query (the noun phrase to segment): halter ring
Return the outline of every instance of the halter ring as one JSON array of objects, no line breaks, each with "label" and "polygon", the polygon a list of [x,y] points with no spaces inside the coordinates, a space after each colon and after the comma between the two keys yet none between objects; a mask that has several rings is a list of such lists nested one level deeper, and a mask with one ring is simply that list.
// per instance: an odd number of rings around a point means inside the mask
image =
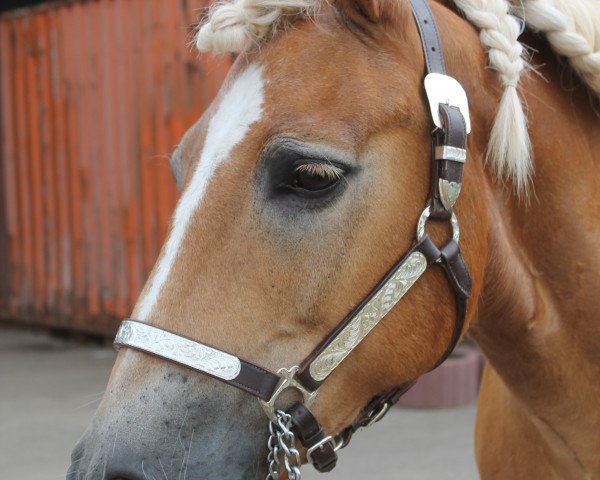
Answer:
[{"label": "halter ring", "polygon": [[[427,206],[422,213],[418,221],[417,228],[417,241],[421,241],[425,235],[425,226],[430,215],[431,211],[430,206]],[[451,216],[450,221],[452,228],[452,238],[458,245],[460,237],[460,231],[458,221],[456,214],[453,211]]]}]

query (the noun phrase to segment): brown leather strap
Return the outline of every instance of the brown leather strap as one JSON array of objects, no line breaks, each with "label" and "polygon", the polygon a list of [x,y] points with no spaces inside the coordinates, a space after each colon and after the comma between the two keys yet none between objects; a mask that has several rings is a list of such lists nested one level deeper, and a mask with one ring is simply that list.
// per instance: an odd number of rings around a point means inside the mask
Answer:
[{"label": "brown leather strap", "polygon": [[337,462],[337,455],[335,451],[333,439],[326,441],[327,437],[322,427],[307,407],[301,403],[295,403],[287,413],[291,416],[293,426],[302,444],[308,451],[315,447],[311,452],[309,460],[319,472],[327,472],[332,470],[335,466]]},{"label": "brown leather strap", "polygon": [[427,71],[429,73],[437,73],[444,74],[446,73],[443,54],[441,44],[438,28],[428,3],[427,0],[411,0],[411,4],[413,13],[421,38]]},{"label": "brown leather strap", "polygon": [[241,370],[237,377],[229,382],[233,385],[254,395],[261,399],[268,401],[273,394],[278,383],[281,379],[280,376],[254,364],[241,359]]},{"label": "brown leather strap", "polygon": [[440,114],[444,128],[443,130],[438,130],[433,133],[432,144],[431,180],[430,187],[430,198],[429,202],[431,207],[430,216],[431,219],[447,220],[451,217],[452,212],[452,208],[446,209],[441,200],[439,187],[440,185],[440,179],[457,185],[461,185],[464,166],[463,162],[445,159],[436,159],[435,151],[437,147],[442,146],[451,147],[463,150],[466,149],[466,142],[467,136],[465,120],[459,108],[445,104],[440,104]]},{"label": "brown leather strap", "polygon": [[370,401],[361,411],[355,420],[339,434],[342,443],[341,448],[347,447],[354,433],[363,428],[382,419],[392,406],[396,404],[403,394],[407,392],[416,382],[416,380],[405,383],[388,391],[374,397]]},{"label": "brown leather strap", "polygon": [[[456,317],[452,335],[445,351],[432,368],[439,366],[452,352],[461,336],[464,325],[466,314],[467,301],[471,293],[472,283],[469,273],[457,243],[453,240],[448,241],[440,251],[427,234],[421,241],[413,245],[407,255],[415,251],[420,251],[426,258],[429,266],[440,264],[444,270],[455,295],[456,309]],[[360,429],[382,418],[390,407],[397,403],[401,396],[413,386],[416,380],[412,380],[373,398],[361,411],[357,418],[338,435],[342,443],[341,448],[345,447],[350,441],[354,433]],[[397,263],[402,263],[405,257]],[[395,271],[396,265],[391,271]],[[378,290],[379,284],[374,290]]]},{"label": "brown leather strap", "polygon": [[[441,250],[437,248],[430,238],[426,234],[423,239],[414,247],[426,256],[429,265],[440,264],[445,271],[455,294],[456,310],[456,317],[452,336],[445,351],[430,370],[432,370],[445,361],[452,352],[461,336],[464,325],[466,314],[467,301],[471,293],[472,281],[458,245],[454,240],[450,240]],[[387,413],[387,409],[392,406],[416,383],[415,379],[380,395],[374,397],[363,409],[353,423],[344,429],[339,436],[342,440],[342,448],[348,444],[355,432],[373,422],[374,418],[380,419]]]},{"label": "brown leather strap", "polygon": [[466,299],[471,296],[472,283],[470,275],[461,253],[459,245],[454,240],[450,240],[441,250],[442,262],[442,266],[446,269],[450,284],[454,288],[456,295],[457,295]]},{"label": "brown leather strap", "polygon": [[470,297],[472,288],[472,281],[458,245],[454,240],[450,240],[440,251],[426,234],[421,243],[421,252],[425,255],[429,262],[439,263],[445,271],[450,285],[454,291],[456,314],[455,322],[452,336],[445,351],[432,368],[433,369],[445,361],[455,348],[461,336],[464,326],[466,314],[468,297]]},{"label": "brown leather strap", "polygon": [[323,340],[302,363],[296,377],[305,387],[311,391],[317,390],[323,382],[315,380],[310,374],[309,369],[311,364],[316,358],[338,335],[352,320],[365,305],[396,272],[405,262],[410,255],[419,249],[421,242],[416,242],[412,246],[398,262],[383,276],[371,291]]},{"label": "brown leather strap", "polygon": [[[170,362],[179,364],[203,374],[211,376],[218,380],[236,387],[249,393],[263,400],[268,401],[274,393],[277,385],[281,379],[281,376],[252,363],[237,357],[240,362],[240,370],[237,376],[230,380],[219,378],[200,368],[194,368],[192,364],[179,362],[176,359],[168,358]],[[142,348],[131,345],[126,346],[160,358],[165,358],[155,351],[151,349]],[[161,331],[175,335],[180,338],[188,341],[192,343],[199,343],[194,340],[186,336],[181,335],[161,327]],[[127,322],[144,323],[134,319],[126,319]],[[121,346],[116,340],[114,346]],[[212,348],[208,345],[202,344]]]},{"label": "brown leather strap", "polygon": [[[458,108],[440,103],[439,109],[442,122],[444,126],[443,132],[434,132],[432,140],[432,151],[431,180],[429,200],[431,219],[448,220],[452,213],[452,207],[446,208],[441,200],[439,188],[440,179],[452,183],[455,189],[462,181],[463,163],[447,160],[438,161],[435,157],[435,147],[443,145],[466,149],[466,123],[463,116]],[[446,74],[442,48],[438,28],[427,0],[410,0],[414,16],[419,32],[424,53],[427,73],[433,73]]]},{"label": "brown leather strap", "polygon": [[432,370],[445,361],[455,348],[462,334],[465,322],[468,298],[470,297],[472,288],[472,283],[470,275],[457,243],[451,240],[441,250],[442,260],[442,266],[446,272],[450,285],[454,288],[455,296],[456,319],[452,337],[444,353],[432,368]]}]

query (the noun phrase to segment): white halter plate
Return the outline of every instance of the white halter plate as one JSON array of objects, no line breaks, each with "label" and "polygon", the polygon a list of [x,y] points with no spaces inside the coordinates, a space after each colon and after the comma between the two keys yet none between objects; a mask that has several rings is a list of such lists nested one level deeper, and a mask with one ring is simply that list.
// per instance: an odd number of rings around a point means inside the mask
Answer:
[{"label": "white halter plate", "polygon": [[203,372],[224,380],[234,380],[241,371],[241,361],[235,356],[144,323],[126,320],[122,322],[114,342],[117,348],[124,346],[144,351]]}]

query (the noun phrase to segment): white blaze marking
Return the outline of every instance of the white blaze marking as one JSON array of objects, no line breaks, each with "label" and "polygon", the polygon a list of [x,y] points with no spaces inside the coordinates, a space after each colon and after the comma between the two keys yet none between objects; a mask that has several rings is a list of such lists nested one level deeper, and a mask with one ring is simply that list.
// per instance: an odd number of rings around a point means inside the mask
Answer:
[{"label": "white blaze marking", "polygon": [[262,68],[252,64],[236,79],[223,97],[214,115],[209,122],[203,149],[192,178],[177,205],[173,219],[172,229],[164,247],[163,252],[145,295],[140,301],[139,310],[137,314],[139,320],[146,321],[155,306],[161,289],[168,277],[184,238],[191,218],[201,203],[204,193],[217,166],[227,161],[232,150],[245,136],[252,124],[261,118],[263,101],[263,89]]}]

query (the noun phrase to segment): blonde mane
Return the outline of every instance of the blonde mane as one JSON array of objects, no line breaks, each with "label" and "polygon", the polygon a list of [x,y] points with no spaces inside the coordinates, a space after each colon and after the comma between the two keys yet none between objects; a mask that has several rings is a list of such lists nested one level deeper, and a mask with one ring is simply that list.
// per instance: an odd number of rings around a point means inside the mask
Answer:
[{"label": "blonde mane", "polygon": [[[456,5],[470,22],[479,29],[481,42],[488,53],[490,67],[497,71],[505,89],[501,99],[489,142],[487,155],[488,165],[497,178],[511,180],[518,194],[526,195],[533,169],[533,164],[526,117],[518,91],[519,78],[527,69],[523,45],[518,41],[522,21],[533,30],[543,33],[555,52],[565,57],[593,92],[600,96],[600,0],[455,0]],[[262,41],[268,38],[289,21],[299,15],[310,16],[316,11],[318,0],[232,0],[234,1],[214,3],[205,22],[200,26],[196,38],[197,48],[201,51],[210,51],[216,54],[241,51],[247,41]]]}]

